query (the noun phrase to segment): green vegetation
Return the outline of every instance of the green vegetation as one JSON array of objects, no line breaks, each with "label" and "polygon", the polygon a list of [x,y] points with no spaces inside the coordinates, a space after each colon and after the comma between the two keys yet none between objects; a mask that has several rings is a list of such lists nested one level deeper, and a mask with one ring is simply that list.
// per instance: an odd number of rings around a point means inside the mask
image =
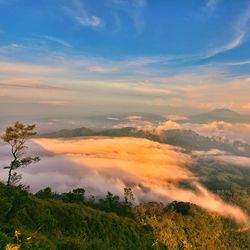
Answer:
[{"label": "green vegetation", "polygon": [[124,200],[108,192],[106,198],[98,200],[91,197],[85,197],[84,189],[76,189],[69,193],[59,194],[53,193],[49,187],[33,195],[26,191],[23,186],[14,187],[0,184],[0,249],[5,249],[6,246],[18,249],[130,249],[249,249],[250,241],[250,235],[249,231],[240,232],[237,227],[232,221],[222,218],[216,214],[207,212],[192,204],[181,202],[173,202],[168,205],[153,202],[133,207],[129,199],[133,199],[130,190],[126,190]]},{"label": "green vegetation", "polygon": [[22,167],[26,167],[32,163],[39,161],[39,157],[35,156],[36,157],[27,156],[25,151],[27,148],[26,143],[26,139],[32,136],[36,135],[35,129],[35,125],[25,125],[17,121],[14,125],[7,128],[6,129],[4,134],[2,137],[3,141],[9,144],[12,157],[12,160],[9,166],[6,166],[3,168],[8,169],[8,176],[7,185],[9,185],[14,184],[19,182],[21,178],[21,175],[18,175],[17,172],[12,172]]},{"label": "green vegetation", "polygon": [[199,158],[194,163],[189,165],[188,167],[191,172],[199,178],[200,182],[212,192],[218,194],[221,198],[227,202],[235,204],[242,208],[250,214],[250,178],[249,180],[250,173],[250,169],[246,167],[240,167],[233,164],[225,163],[212,159]]},{"label": "green vegetation", "polygon": [[[113,213],[107,213],[87,206],[83,203],[65,202],[57,198],[40,199],[30,194],[20,187],[7,186],[0,184],[0,195],[1,199],[0,204],[0,250],[9,243],[16,243],[13,237],[15,230],[20,231],[24,238],[31,237],[30,241],[24,245],[21,249],[119,249],[149,249],[153,243],[153,240],[149,230],[128,217],[120,217]],[[27,244],[33,247],[28,248]]]},{"label": "green vegetation", "polygon": [[[25,139],[35,134],[33,125],[26,125],[16,122],[14,126],[7,128],[3,137],[4,141],[10,144],[13,159],[8,167],[9,175],[7,185],[0,183],[0,249],[9,250],[24,250],[28,249],[45,250],[118,249],[160,249],[179,250],[184,249],[188,250],[199,249],[250,249],[250,227],[240,228],[242,227],[229,219],[223,218],[217,214],[209,212],[189,203],[175,201],[169,204],[165,204],[153,202],[133,206],[134,196],[131,188],[125,188],[123,198],[108,192],[105,198],[98,198],[91,195],[86,197],[84,188],[73,189],[71,192],[59,194],[54,192],[48,187],[34,194],[29,193],[28,188],[22,185],[15,186],[20,179],[16,173],[12,171],[36,161],[39,157],[30,157],[24,156],[26,147]],[[211,159],[197,158],[195,163],[188,166],[189,170],[201,180],[202,184],[228,202],[239,205],[250,215],[250,183],[249,179],[250,169],[237,167],[232,164],[218,162]],[[145,137],[156,141],[163,140],[168,144],[183,146],[188,150],[193,150],[189,146],[200,148],[204,145],[213,148],[215,144],[219,147],[224,145],[190,131],[171,130],[166,132],[161,139],[152,134],[146,133],[129,128],[118,130],[109,130],[100,133],[107,135]],[[178,185],[183,188],[192,189],[192,185],[187,181],[182,181]],[[79,130],[76,134],[84,132]]]}]

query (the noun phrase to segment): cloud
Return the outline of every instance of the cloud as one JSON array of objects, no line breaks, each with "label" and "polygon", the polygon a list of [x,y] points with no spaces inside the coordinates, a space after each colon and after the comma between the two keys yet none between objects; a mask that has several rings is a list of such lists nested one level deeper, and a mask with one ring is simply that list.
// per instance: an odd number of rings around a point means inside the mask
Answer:
[{"label": "cloud", "polygon": [[74,2],[73,0],[71,5],[63,6],[63,10],[77,22],[80,26],[85,27],[96,28],[100,28],[104,26],[105,25],[103,20],[100,17],[89,13],[86,8],[83,4],[84,3],[76,0]]},{"label": "cloud", "polygon": [[214,12],[221,1],[222,0],[206,0],[206,3],[204,9],[208,15],[214,14],[212,13]]},{"label": "cloud", "polygon": [[25,48],[27,47],[22,44],[12,43],[11,44],[0,46],[0,54],[8,54],[10,53],[19,51],[24,49]]},{"label": "cloud", "polygon": [[19,88],[36,89],[47,89],[49,90],[54,89],[58,89],[58,90],[62,89],[62,88],[55,86],[43,84],[42,83],[33,81],[29,79],[25,79],[19,78],[17,79],[14,78],[10,79],[0,80],[0,86],[7,88]]},{"label": "cloud", "polygon": [[231,154],[227,152],[215,149],[211,149],[213,150],[205,151],[193,151],[192,154],[200,158],[204,158],[211,159],[221,162],[225,163],[228,165],[232,165],[240,167],[249,168],[250,168],[250,158]]},{"label": "cloud", "polygon": [[176,115],[171,114],[173,115],[164,115],[164,117],[168,120],[174,121],[178,121],[182,120],[183,121],[184,120],[188,120],[188,117],[184,116]]},{"label": "cloud", "polygon": [[[75,187],[83,187],[91,193],[97,195],[104,196],[108,190],[122,196],[123,188],[127,185],[131,185],[136,196],[137,202],[152,200],[166,202],[176,200],[194,203],[207,210],[216,212],[221,215],[230,217],[242,223],[248,223],[248,216],[238,207],[225,203],[218,197],[206,190],[184,166],[186,164],[190,162],[189,156],[182,153],[176,148],[144,139],[134,138],[123,138],[91,137],[83,139],[68,139],[64,140],[56,139],[38,139],[34,140],[35,144],[31,147],[35,152],[40,154],[42,159],[37,165],[22,170],[23,176],[23,181],[31,185],[32,190],[36,191],[46,186],[51,186],[56,191],[62,192],[70,190]],[[179,181],[187,180],[195,189],[183,189],[178,186]],[[2,163],[7,162],[8,155],[5,153],[1,159]]]},{"label": "cloud", "polygon": [[42,64],[28,63],[17,62],[5,61],[0,61],[0,72],[2,75],[7,73],[16,74],[41,74],[49,74],[53,73],[53,74],[62,72],[64,69],[64,68],[56,66],[53,67]]},{"label": "cloud", "polygon": [[47,40],[58,44],[66,47],[71,47],[71,45],[69,43],[62,39],[52,36],[49,36],[45,35],[40,37],[43,38]]},{"label": "cloud", "polygon": [[[54,53],[46,51],[34,49],[28,59],[23,55],[28,48],[14,48],[17,46],[11,46],[13,49],[5,48],[5,53],[2,60],[0,60],[0,83],[12,85],[12,90],[5,89],[1,94],[7,91],[10,96],[20,96],[20,85],[26,86],[30,84],[39,85],[45,85],[68,89],[68,95],[64,92],[58,92],[58,99],[67,101],[71,100],[72,104],[79,105],[74,108],[80,110],[85,105],[91,108],[91,103],[95,103],[95,107],[102,102],[103,106],[110,104],[110,112],[117,111],[118,107],[120,111],[131,106],[131,110],[137,111],[154,112],[165,114],[169,112],[173,113],[182,110],[179,114],[184,114],[182,106],[185,106],[187,112],[222,107],[237,110],[243,110],[243,106],[249,101],[249,95],[250,87],[248,77],[227,77],[228,72],[224,70],[204,67],[193,68],[187,71],[179,72],[172,74],[166,71],[167,64],[172,62],[173,58],[169,57],[131,57],[113,60],[79,55],[72,55],[61,53]],[[4,59],[4,57],[12,58],[12,55],[19,53],[26,58],[21,62],[17,60]],[[32,96],[36,99],[40,97],[40,93],[32,91]],[[26,99],[31,97],[26,91]],[[13,89],[15,84],[19,85],[17,89]],[[50,95],[49,91],[43,95]],[[232,93],[234,93],[234,97],[232,100]],[[75,92],[75,97],[71,94]]]},{"label": "cloud", "polygon": [[241,45],[246,39],[247,34],[249,30],[249,26],[250,12],[250,4],[242,14],[241,14],[239,18],[232,26],[232,30],[233,38],[228,42],[222,45],[217,47],[210,50],[205,57],[205,58],[209,58],[221,53],[234,49]]},{"label": "cloud", "polygon": [[202,128],[210,130],[220,130],[218,131],[229,129],[233,127],[233,124],[227,122],[221,121],[216,121],[214,122],[213,122],[205,124],[202,125]]},{"label": "cloud", "polygon": [[76,17],[76,19],[79,23],[80,24],[83,26],[95,27],[99,27],[103,26],[102,20],[98,17],[97,16],[83,17],[78,17],[80,16]]},{"label": "cloud", "polygon": [[120,28],[121,24],[121,19],[117,16],[120,12],[124,12],[132,21],[134,26],[135,32],[136,30],[136,35],[139,35],[144,32],[145,24],[144,10],[147,6],[147,1],[145,0],[113,0],[113,2],[118,8],[119,12],[118,10],[116,17],[116,20],[118,20],[118,25]]},{"label": "cloud", "polygon": [[148,132],[154,134],[161,135],[162,132],[167,130],[176,129],[180,129],[181,127],[182,126],[174,121],[168,120],[170,121],[160,122],[155,125],[155,124],[148,122],[146,125],[140,126],[135,127],[139,130],[143,130],[144,132]]},{"label": "cloud", "polygon": [[248,103],[247,103],[243,105],[243,109],[245,109],[250,110],[250,102]]},{"label": "cloud", "polygon": [[213,49],[209,51],[205,58],[209,58],[221,53],[231,50],[238,47],[240,45],[241,45],[245,37],[246,33],[247,32],[243,30],[239,32],[238,31],[234,38],[230,42],[219,47]]},{"label": "cloud", "polygon": [[250,61],[248,60],[244,60],[242,61],[229,62],[223,64],[225,65],[232,66],[234,66],[246,65],[250,64]]},{"label": "cloud", "polygon": [[114,0],[112,1],[116,4],[127,5],[137,7],[145,7],[147,4],[147,0]]}]

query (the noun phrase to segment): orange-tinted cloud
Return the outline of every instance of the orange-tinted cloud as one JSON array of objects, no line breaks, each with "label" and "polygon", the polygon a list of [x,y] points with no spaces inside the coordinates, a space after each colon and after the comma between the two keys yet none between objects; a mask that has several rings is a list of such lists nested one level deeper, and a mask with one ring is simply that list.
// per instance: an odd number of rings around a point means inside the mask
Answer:
[{"label": "orange-tinted cloud", "polygon": [[[225,203],[218,197],[206,190],[184,166],[186,163],[190,162],[189,156],[180,152],[177,148],[143,139],[135,138],[118,138],[96,137],[81,139],[35,139],[34,142],[38,144],[48,151],[65,158],[70,161],[81,169],[87,170],[92,172],[92,179],[85,180],[85,185],[98,187],[98,181],[102,184],[99,188],[103,189],[116,190],[119,194],[123,188],[128,184],[132,185],[138,201],[148,200],[165,201],[177,200],[194,203],[204,208],[235,219],[239,222],[248,223],[248,216],[238,207]],[[186,180],[195,188],[190,190],[180,188],[177,183],[182,180]]]}]

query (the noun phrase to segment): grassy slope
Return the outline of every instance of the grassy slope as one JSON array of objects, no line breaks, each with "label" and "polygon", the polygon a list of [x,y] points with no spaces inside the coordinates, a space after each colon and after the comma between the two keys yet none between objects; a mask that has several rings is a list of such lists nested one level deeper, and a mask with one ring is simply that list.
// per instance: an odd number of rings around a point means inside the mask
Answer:
[{"label": "grassy slope", "polygon": [[128,218],[123,218],[111,213],[107,213],[90,208],[82,205],[67,203],[57,200],[42,200],[31,195],[17,188],[8,188],[2,185],[0,186],[0,208],[1,218],[0,216],[2,236],[0,234],[0,249],[2,249],[3,245],[10,241],[10,236],[14,228],[21,231],[25,237],[32,236],[32,240],[37,246],[33,245],[32,249],[124,249],[149,249],[153,242],[149,233],[140,225]]},{"label": "grassy slope", "polygon": [[[222,218],[215,214],[207,212],[194,205],[181,202],[174,202],[167,206],[157,203],[150,203],[141,205],[133,209],[136,218],[128,218],[119,216],[113,213],[108,213],[88,207],[82,204],[67,203],[57,199],[40,199],[16,187],[6,187],[0,183],[0,249],[4,249],[5,245],[10,242],[14,242],[13,235],[14,230],[20,230],[21,234],[20,238],[26,243],[21,249],[66,249],[142,249],[249,249],[250,243],[250,232],[237,232],[237,227],[230,221]],[[32,237],[30,241],[25,241],[28,236]]]}]

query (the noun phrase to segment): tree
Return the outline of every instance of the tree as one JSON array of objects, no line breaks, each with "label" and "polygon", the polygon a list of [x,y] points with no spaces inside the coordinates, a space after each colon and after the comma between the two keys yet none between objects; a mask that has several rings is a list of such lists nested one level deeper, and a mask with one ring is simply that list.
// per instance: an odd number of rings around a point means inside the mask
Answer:
[{"label": "tree", "polygon": [[4,134],[2,137],[3,140],[10,145],[11,149],[11,153],[13,158],[9,166],[3,167],[8,170],[9,168],[7,185],[15,184],[17,182],[21,179],[21,175],[19,175],[15,172],[12,172],[21,167],[25,167],[40,160],[38,156],[30,157],[32,156],[26,156],[26,150],[28,147],[26,146],[26,142],[28,138],[37,134],[34,130],[35,129],[35,125],[25,125],[17,121],[14,125],[7,128],[6,129]]},{"label": "tree", "polygon": [[132,203],[135,199],[133,192],[131,187],[125,187],[124,190],[124,197],[125,203],[129,204],[133,204]]}]

